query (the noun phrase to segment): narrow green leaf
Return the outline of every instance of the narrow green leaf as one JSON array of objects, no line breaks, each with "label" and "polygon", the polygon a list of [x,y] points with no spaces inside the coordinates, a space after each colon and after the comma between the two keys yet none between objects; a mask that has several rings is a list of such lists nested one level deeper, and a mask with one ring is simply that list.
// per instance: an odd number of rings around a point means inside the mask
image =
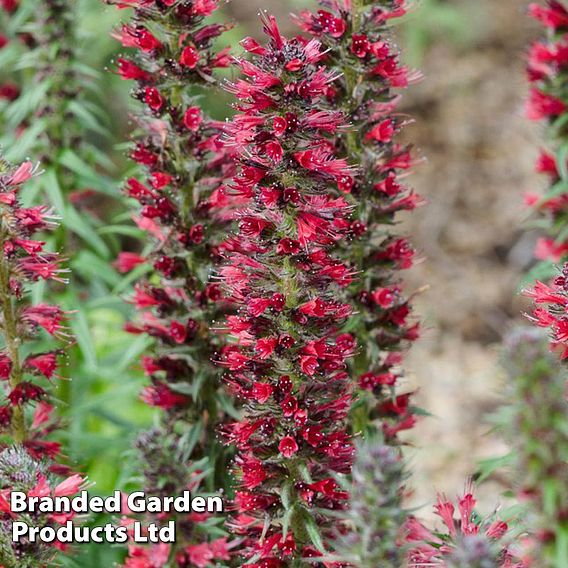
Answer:
[{"label": "narrow green leaf", "polygon": [[59,215],[63,217],[65,216],[65,201],[61,189],[57,175],[53,168],[48,168],[40,179],[42,180],[43,186],[51,203]]},{"label": "narrow green leaf", "polygon": [[110,252],[107,246],[97,233],[77,211],[71,204],[66,209],[66,213],[64,217],[65,225],[70,229],[81,237],[96,250],[101,257],[109,259],[110,255]]},{"label": "narrow green leaf", "polygon": [[[77,340],[77,342],[86,362],[91,368],[95,368],[97,365],[97,358],[96,351],[89,324],[86,316],[83,310],[78,310],[74,315],[71,322],[72,330]],[[77,301],[75,305],[80,306],[81,304],[77,298],[75,298]]]},{"label": "narrow green leaf", "polygon": [[325,555],[326,551],[323,542],[323,540],[320,534],[317,526],[313,518],[307,511],[304,515],[304,526],[309,537],[316,549]]}]

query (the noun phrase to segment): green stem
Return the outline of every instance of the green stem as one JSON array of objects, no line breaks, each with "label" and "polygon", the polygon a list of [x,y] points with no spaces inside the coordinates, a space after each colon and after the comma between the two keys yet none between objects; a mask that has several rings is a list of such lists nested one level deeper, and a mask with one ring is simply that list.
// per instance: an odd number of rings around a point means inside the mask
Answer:
[{"label": "green stem", "polygon": [[[351,101],[356,101],[357,73],[350,65],[344,65],[342,71],[344,76],[348,99]],[[351,17],[352,27],[352,31],[355,35],[360,29],[361,25],[361,18],[360,11],[362,0],[352,0]],[[358,152],[358,147],[356,137],[356,131],[350,130],[346,136],[346,148],[350,156],[356,159]],[[355,109],[355,105],[351,104],[349,110],[350,115]]]},{"label": "green stem", "polygon": [[[16,388],[22,381],[23,373],[20,358],[19,348],[21,343],[17,330],[17,320],[13,300],[10,289],[10,266],[4,254],[0,254],[0,300],[3,318],[3,332],[6,349],[12,364],[11,372],[9,382],[11,389]],[[20,406],[16,406],[13,410],[12,421],[11,425],[13,438],[16,443],[20,444],[26,439],[26,428],[23,411]],[[0,252],[4,250],[4,243],[6,239],[6,234],[3,228],[0,234]]]},{"label": "green stem", "polygon": [[351,7],[351,13],[353,32],[356,33],[359,31],[361,22],[360,19],[360,13],[359,11],[363,0],[351,0],[352,9]]}]

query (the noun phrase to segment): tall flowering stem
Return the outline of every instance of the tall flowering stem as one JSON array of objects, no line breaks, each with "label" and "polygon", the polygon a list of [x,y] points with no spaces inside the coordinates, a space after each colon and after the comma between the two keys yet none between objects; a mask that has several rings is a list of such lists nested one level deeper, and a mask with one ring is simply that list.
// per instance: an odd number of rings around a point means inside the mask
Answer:
[{"label": "tall flowering stem", "polygon": [[[29,161],[15,168],[2,160],[0,164],[0,334],[2,341],[0,352],[0,378],[2,385],[3,400],[0,407],[0,557],[4,568],[44,566],[53,561],[59,550],[66,547],[27,542],[12,542],[11,523],[16,518],[34,526],[55,526],[66,519],[40,514],[31,518],[26,514],[16,515],[10,510],[9,493],[13,490],[25,491],[31,496],[74,495],[84,483],[79,475],[71,475],[69,467],[63,463],[60,455],[60,444],[50,436],[58,427],[50,387],[55,379],[62,378],[57,374],[59,358],[64,355],[69,342],[63,323],[64,312],[58,305],[32,304],[29,297],[32,286],[40,280],[49,280],[61,284],[66,283],[65,269],[61,268],[59,255],[45,250],[45,243],[38,238],[38,233],[53,230],[56,226],[51,209],[45,205],[24,207],[21,202],[22,185],[35,175],[35,169]],[[47,351],[43,349],[47,338],[58,341],[59,345]]]},{"label": "tall flowering stem", "polygon": [[512,445],[512,483],[527,511],[526,525],[533,537],[533,548],[530,552],[537,565],[549,568],[560,565],[568,552],[567,538],[568,530],[566,505],[568,497],[568,402],[565,397],[566,383],[565,366],[559,364],[557,359],[546,352],[546,341],[541,333],[527,329],[517,331],[508,338],[506,347],[507,369],[511,377],[509,393],[511,402],[507,414],[508,420],[505,428],[507,440]]},{"label": "tall flowering stem", "polygon": [[338,531],[338,535],[333,544],[334,553],[332,559],[360,568],[399,568],[405,565],[406,552],[404,547],[400,546],[403,527],[408,515],[403,506],[404,492],[404,482],[407,476],[404,463],[397,449],[384,444],[374,435],[356,444],[356,457],[352,471],[352,483],[344,486],[350,493],[349,509],[340,513],[339,517],[351,529],[347,532]]},{"label": "tall flowering stem", "polygon": [[541,151],[536,166],[538,172],[546,175],[549,180],[549,186],[543,194],[530,192],[526,196],[526,203],[538,213],[538,226],[545,229],[545,235],[538,240],[535,252],[536,258],[546,263],[540,271],[552,276],[552,266],[568,256],[568,235],[566,231],[568,220],[568,132],[566,128],[566,120],[568,116],[568,91],[565,80],[568,76],[568,43],[566,33],[568,29],[568,10],[561,2],[551,1],[543,4],[532,3],[529,7],[529,14],[546,28],[547,36],[534,42],[529,51],[527,73],[530,84],[530,93],[527,101],[526,114],[530,120],[544,122],[549,126],[550,149]]},{"label": "tall flowering stem", "polygon": [[[133,216],[137,225],[147,233],[149,244],[142,255],[130,252],[121,253],[116,264],[120,271],[126,272],[142,264],[147,266],[146,274],[136,285],[132,301],[140,315],[126,327],[131,333],[148,335],[154,339],[152,351],[142,359],[142,364],[152,383],[143,390],[142,398],[148,405],[161,409],[159,432],[145,433],[141,439],[163,440],[163,447],[155,443],[153,459],[146,459],[144,442],[140,442],[147,490],[154,492],[160,487],[169,494],[177,494],[187,488],[189,462],[199,462],[205,470],[205,487],[211,490],[226,486],[227,470],[223,449],[215,434],[218,423],[231,406],[219,384],[219,370],[211,362],[223,338],[212,330],[226,308],[218,283],[210,282],[211,270],[220,260],[220,249],[232,217],[231,201],[224,192],[222,182],[233,174],[234,166],[221,140],[223,124],[211,119],[200,106],[200,97],[215,90],[218,84],[217,71],[229,64],[228,49],[216,50],[215,41],[229,26],[207,20],[217,8],[216,1],[132,0],[118,4],[134,8],[131,19],[114,34],[123,46],[134,49],[129,55],[118,58],[118,72],[124,80],[136,81],[132,93],[142,106],[135,116],[138,125],[131,157],[143,170],[144,175],[127,179],[125,191],[140,207]],[[195,530],[196,518],[177,518],[178,523],[183,529],[176,543],[166,555],[175,566],[187,566],[196,554],[220,558],[207,542],[206,531]]]},{"label": "tall flowering stem", "polygon": [[[88,84],[90,80],[79,71],[76,24],[75,19],[75,3],[65,0],[44,0],[32,6],[25,0],[14,8],[18,11],[9,16],[19,27],[7,20],[11,37],[7,38],[4,48],[13,50],[17,57],[17,64],[12,71],[18,92],[4,111],[10,135],[18,140],[13,148],[26,152],[32,149],[47,169],[56,170],[62,192],[67,193],[77,189],[78,182],[71,172],[62,172],[61,157],[65,150],[82,143],[81,131],[85,126],[78,117],[89,115],[90,107],[83,97],[85,90],[81,85]],[[85,106],[78,110],[78,100]],[[83,145],[83,154],[87,151]]]},{"label": "tall flowering stem", "polygon": [[528,504],[527,524],[534,539],[532,554],[538,564],[546,568],[561,565],[568,556],[568,409],[566,367],[565,361],[568,355],[568,265],[565,265],[561,274],[549,286],[539,282],[524,293],[535,301],[535,307],[529,318],[538,326],[548,331],[550,348],[556,355],[547,354],[547,343],[542,336],[526,331],[513,335],[509,340],[507,347],[510,374],[513,378],[510,411],[513,420],[508,423],[506,429],[509,440],[514,450],[514,485],[522,500]]},{"label": "tall flowering stem", "polygon": [[[49,403],[48,391],[43,387],[57,376],[58,357],[62,354],[61,348],[45,352],[34,352],[34,345],[38,344],[43,331],[56,339],[63,340],[67,336],[63,327],[63,310],[57,306],[44,304],[32,305],[28,297],[30,285],[40,280],[50,280],[65,283],[65,269],[60,268],[58,255],[44,250],[45,243],[36,238],[36,233],[54,228],[53,215],[47,206],[23,207],[20,200],[20,186],[34,175],[32,163],[26,162],[16,169],[2,161],[0,168],[0,277],[1,328],[3,348],[0,354],[0,378],[5,384],[5,402],[0,408],[0,422],[12,442],[24,446],[34,458],[55,458],[59,451],[59,444],[46,438],[55,425],[50,418],[53,408]],[[27,412],[34,405],[35,413]]]},{"label": "tall flowering stem", "polygon": [[[31,33],[25,37],[26,45],[32,47],[28,58],[33,61],[33,79],[24,86],[24,94],[41,83],[45,92],[34,112],[36,120],[44,121],[44,126],[35,143],[44,152],[39,157],[46,168],[53,161],[57,162],[58,151],[71,146],[76,142],[79,133],[77,128],[78,124],[68,120],[73,114],[73,107],[81,90],[80,85],[80,77],[77,71],[77,59],[74,47],[76,39],[75,28],[75,12],[74,3],[67,0],[43,0],[37,8],[30,26]],[[34,126],[30,116],[28,127]],[[69,187],[67,191],[77,188]]]},{"label": "tall flowering stem", "polygon": [[325,65],[341,76],[329,88],[318,107],[335,109],[343,114],[350,125],[348,130],[335,130],[330,140],[338,152],[347,155],[352,162],[360,165],[357,175],[346,175],[337,188],[354,208],[347,237],[343,243],[341,256],[358,278],[344,290],[344,298],[352,305],[355,315],[348,324],[360,348],[351,365],[358,376],[360,399],[353,411],[353,427],[356,432],[372,429],[377,418],[386,439],[395,444],[397,432],[413,427],[415,420],[410,393],[400,392],[402,351],[418,336],[419,325],[412,318],[410,299],[403,293],[400,271],[412,267],[415,251],[407,239],[395,233],[393,227],[401,211],[411,211],[422,201],[402,180],[414,163],[409,149],[396,141],[397,135],[408,122],[396,109],[401,97],[397,92],[419,77],[400,63],[399,54],[390,37],[390,23],[407,12],[403,0],[320,0],[321,9],[317,13],[303,12],[296,19],[304,31],[321,40],[326,48]]},{"label": "tall flowering stem", "polygon": [[225,439],[237,448],[236,472],[240,485],[234,504],[238,514],[232,522],[232,530],[243,538],[240,551],[246,566],[258,568],[297,566],[324,552],[333,522],[330,511],[343,507],[347,496],[332,477],[332,472],[349,473],[353,448],[346,423],[353,393],[345,362],[354,352],[353,336],[340,332],[353,307],[337,299],[353,279],[351,269],[338,257],[339,242],[349,234],[351,208],[343,196],[337,197],[338,186],[356,172],[328,141],[329,132],[347,127],[341,111],[320,111],[318,106],[338,76],[321,64],[324,52],[319,42],[283,38],[272,16],[264,18],[264,30],[270,39],[265,47],[249,37],[242,42],[252,58],[237,61],[244,77],[228,86],[237,98],[238,113],[227,127],[228,143],[239,151],[240,168],[230,185],[234,194],[249,203],[240,213],[238,229],[220,273],[226,293],[239,311],[225,320],[232,343],[222,351],[220,363],[227,368],[226,382],[244,406],[242,420],[224,427]]},{"label": "tall flowering stem", "polygon": [[[565,359],[568,355],[567,288],[568,269],[564,268],[562,273],[549,285],[538,280],[524,293],[534,301],[535,308],[528,317],[537,326],[549,332],[549,342],[544,341],[541,334],[525,330],[512,334],[508,339],[506,354],[507,367],[511,378],[507,420],[503,428],[513,449],[513,484],[521,499],[527,503],[527,527],[531,534],[533,565],[549,567],[565,564],[568,560],[568,540],[566,503],[568,487],[568,404],[566,397]],[[568,10],[563,2],[551,1],[529,4],[529,14],[546,28],[546,37],[535,42],[531,47],[528,58],[528,76],[531,87],[526,110],[528,119],[546,123],[552,149],[540,153],[536,170],[550,177],[549,187],[543,195],[529,193],[526,200],[540,215],[538,225],[545,228],[546,235],[538,241],[535,256],[544,263],[538,271],[541,278],[553,277],[553,265],[565,260],[568,249],[568,237],[566,232],[568,195],[568,141],[566,127],[568,100],[566,81],[568,70],[568,45],[565,38],[568,27]],[[550,349],[557,357],[547,354]]]}]

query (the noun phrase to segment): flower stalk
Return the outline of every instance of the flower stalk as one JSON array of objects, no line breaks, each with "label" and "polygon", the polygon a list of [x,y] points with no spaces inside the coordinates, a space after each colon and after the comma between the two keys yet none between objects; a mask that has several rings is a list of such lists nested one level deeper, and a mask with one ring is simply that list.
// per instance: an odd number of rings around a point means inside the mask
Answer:
[{"label": "flower stalk", "polygon": [[[4,340],[8,356],[11,362],[11,370],[9,378],[9,384],[11,389],[15,389],[22,382],[23,376],[20,359],[19,348],[20,343],[17,333],[14,308],[10,290],[10,267],[6,258],[2,255],[0,258],[0,302],[2,306]],[[11,430],[13,439],[16,444],[22,444],[26,437],[26,427],[24,415],[22,408],[18,406],[12,410]],[[0,248],[4,249],[5,240],[7,236],[3,228],[6,221],[2,214],[2,229],[0,229]]]}]

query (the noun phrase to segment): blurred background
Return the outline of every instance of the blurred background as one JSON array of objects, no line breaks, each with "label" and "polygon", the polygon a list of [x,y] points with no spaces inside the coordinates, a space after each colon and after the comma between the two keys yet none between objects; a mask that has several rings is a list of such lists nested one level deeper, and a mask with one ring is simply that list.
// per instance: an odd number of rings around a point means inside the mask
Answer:
[{"label": "blurred background", "polygon": [[[532,172],[541,139],[538,128],[527,122],[522,114],[525,94],[524,57],[531,37],[539,32],[525,14],[528,0],[420,0],[395,32],[408,64],[423,71],[424,80],[406,93],[402,110],[415,120],[404,134],[423,159],[410,181],[429,204],[404,218],[400,231],[410,233],[423,260],[406,275],[408,292],[421,291],[415,300],[416,311],[424,322],[424,334],[407,358],[408,387],[418,389],[418,403],[430,413],[409,436],[409,456],[414,474],[412,504],[429,506],[420,513],[428,514],[436,490],[452,496],[459,492],[481,459],[498,456],[507,452],[498,436],[491,434],[488,416],[498,408],[505,380],[499,365],[501,336],[522,316],[523,304],[517,295],[523,277],[531,267],[536,231],[526,231],[527,213],[523,205],[523,192],[537,190],[545,183]],[[118,299],[128,295],[130,281],[108,274],[113,298],[100,300],[77,326],[82,350],[90,355],[73,384],[84,404],[72,407],[69,435],[74,459],[87,465],[87,472],[101,494],[121,486],[131,474],[124,457],[137,433],[152,421],[152,414],[136,399],[145,379],[134,363],[145,345],[142,340],[133,346],[121,330],[130,309]],[[112,161],[117,194],[130,166],[126,158],[126,143],[133,126],[129,118],[129,85],[111,72],[120,50],[109,34],[126,13],[97,0],[78,0],[82,41],[91,66],[100,72],[92,100],[107,110],[110,135],[94,141]],[[232,0],[223,10],[237,25],[225,41],[235,46],[242,35],[259,35],[258,12],[261,8],[276,14],[285,32],[296,33],[287,15],[313,3],[304,0]],[[494,478],[480,489],[481,501],[491,508],[501,491],[499,478]],[[83,213],[97,215],[101,208],[113,209],[112,199],[83,204]],[[208,99],[212,114],[221,119],[227,113],[221,96]],[[101,560],[82,565],[102,567]],[[123,221],[129,215],[120,211]]]}]

